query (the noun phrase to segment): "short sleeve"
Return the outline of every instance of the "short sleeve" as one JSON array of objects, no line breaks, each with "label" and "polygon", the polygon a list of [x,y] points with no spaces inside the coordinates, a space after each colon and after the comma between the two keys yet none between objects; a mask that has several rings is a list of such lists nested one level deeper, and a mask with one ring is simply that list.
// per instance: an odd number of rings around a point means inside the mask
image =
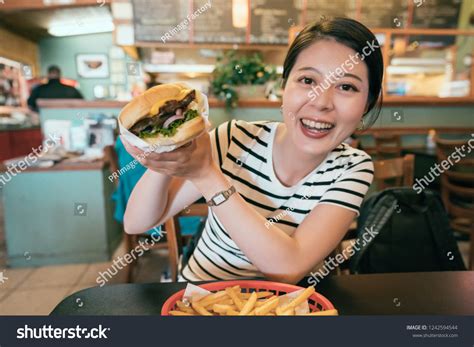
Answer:
[{"label": "short sleeve", "polygon": [[363,200],[372,182],[374,174],[374,168],[372,160],[370,156],[363,152],[359,151],[364,154],[352,157],[345,170],[322,196],[319,202],[321,204],[331,204],[341,206],[355,212],[359,216],[359,210]]},{"label": "short sleeve", "polygon": [[221,124],[209,132],[212,151],[213,159],[218,163],[221,168],[227,154],[228,149],[230,145],[231,139],[231,129],[233,125],[233,120],[226,122]]}]

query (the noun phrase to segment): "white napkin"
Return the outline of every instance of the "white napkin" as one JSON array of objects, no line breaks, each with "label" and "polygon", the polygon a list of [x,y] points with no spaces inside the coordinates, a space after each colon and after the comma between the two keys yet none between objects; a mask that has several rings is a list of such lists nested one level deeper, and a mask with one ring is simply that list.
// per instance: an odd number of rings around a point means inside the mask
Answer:
[{"label": "white napkin", "polygon": [[[279,305],[277,306],[281,307],[284,306],[288,304],[294,299],[300,295],[305,289],[304,288],[300,290],[299,290],[280,296],[279,297]],[[310,311],[308,302],[305,300],[299,305],[295,307],[295,314],[297,315],[309,313]]]}]

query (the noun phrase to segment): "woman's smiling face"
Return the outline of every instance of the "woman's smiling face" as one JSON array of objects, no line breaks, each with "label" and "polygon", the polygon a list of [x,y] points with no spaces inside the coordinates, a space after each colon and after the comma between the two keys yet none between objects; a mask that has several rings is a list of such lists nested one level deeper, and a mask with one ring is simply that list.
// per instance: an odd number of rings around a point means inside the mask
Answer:
[{"label": "woman's smiling face", "polygon": [[[322,155],[336,147],[354,132],[366,110],[369,90],[368,71],[366,64],[358,59],[351,61],[350,56],[355,57],[356,53],[353,49],[333,40],[321,39],[305,49],[299,54],[287,80],[283,95],[283,114],[288,134],[298,150],[310,155]],[[336,74],[342,72],[341,78]]]}]

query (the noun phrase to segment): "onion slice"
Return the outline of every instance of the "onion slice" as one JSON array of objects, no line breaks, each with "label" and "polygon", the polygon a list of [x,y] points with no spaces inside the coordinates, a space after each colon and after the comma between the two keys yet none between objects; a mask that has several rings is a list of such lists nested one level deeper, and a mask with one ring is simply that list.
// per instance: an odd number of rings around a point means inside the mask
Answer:
[{"label": "onion slice", "polygon": [[176,114],[170,117],[164,122],[163,127],[164,128],[168,128],[169,125],[176,120],[180,119],[184,119],[186,117],[182,114],[182,110],[180,109],[179,108],[176,112]]}]

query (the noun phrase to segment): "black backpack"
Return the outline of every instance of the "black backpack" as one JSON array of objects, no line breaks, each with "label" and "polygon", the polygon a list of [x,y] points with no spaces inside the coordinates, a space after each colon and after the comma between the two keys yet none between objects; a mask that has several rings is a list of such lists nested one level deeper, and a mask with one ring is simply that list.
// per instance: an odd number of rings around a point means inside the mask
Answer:
[{"label": "black backpack", "polygon": [[439,195],[435,192],[426,190],[419,194],[410,188],[388,188],[368,198],[362,205],[358,221],[357,238],[353,248],[353,254],[350,260],[350,273],[385,273],[402,272],[462,270],[466,269],[450,226],[447,214]]}]

